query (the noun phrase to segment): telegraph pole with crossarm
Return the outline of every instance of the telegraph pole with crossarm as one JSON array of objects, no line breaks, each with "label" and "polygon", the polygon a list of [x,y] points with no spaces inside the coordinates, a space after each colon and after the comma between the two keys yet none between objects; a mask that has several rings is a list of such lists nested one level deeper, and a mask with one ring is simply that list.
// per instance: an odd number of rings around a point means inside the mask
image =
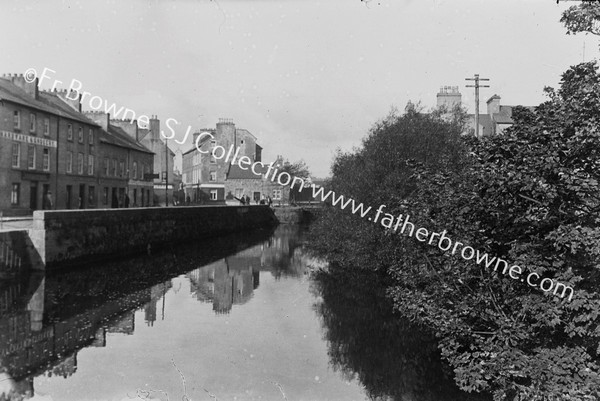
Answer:
[{"label": "telegraph pole with crossarm", "polygon": [[479,81],[489,81],[489,79],[483,78],[479,78],[479,74],[475,74],[473,78],[467,78],[464,80],[471,81],[475,81],[475,85],[466,85],[466,87],[475,87],[475,129],[476,137],[479,137],[479,87],[489,87],[489,85],[480,85]]}]

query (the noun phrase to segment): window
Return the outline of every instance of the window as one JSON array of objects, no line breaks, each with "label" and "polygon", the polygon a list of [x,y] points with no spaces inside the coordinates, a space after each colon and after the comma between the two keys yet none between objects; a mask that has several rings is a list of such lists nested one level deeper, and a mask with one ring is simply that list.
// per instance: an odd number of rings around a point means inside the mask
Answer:
[{"label": "window", "polygon": [[36,165],[36,150],[34,145],[29,145],[28,148],[28,168],[31,169],[35,169]]},{"label": "window", "polygon": [[125,174],[124,161],[120,161],[119,163],[119,167],[120,177],[124,177]]},{"label": "window", "polygon": [[137,179],[137,162],[134,161],[133,164],[133,179]]},{"label": "window", "polygon": [[50,122],[49,118],[44,118],[44,129],[43,133],[45,136],[49,136],[50,134]]},{"label": "window", "polygon": [[95,187],[93,186],[89,186],[88,189],[88,205],[94,205],[95,203]]},{"label": "window", "polygon": [[213,200],[217,200],[217,190],[215,189],[211,190],[210,191],[210,199]]},{"label": "window", "polygon": [[50,159],[49,150],[48,148],[44,148],[43,151],[43,170],[46,171],[50,171]]},{"label": "window", "polygon": [[108,158],[104,158],[104,175],[107,176],[109,175],[109,160]]},{"label": "window", "polygon": [[73,154],[71,151],[67,151],[67,159],[66,172],[68,173],[72,173],[73,161]]},{"label": "window", "polygon": [[20,168],[20,156],[21,148],[20,143],[13,143],[12,146],[12,167]]},{"label": "window", "polygon": [[88,175],[93,175],[94,173],[94,155],[90,155],[92,154],[88,155]]},{"label": "window", "polygon": [[30,131],[31,133],[35,133],[36,129],[36,115],[32,113],[30,113]]},{"label": "window", "polygon": [[78,141],[79,143],[83,143],[84,139],[83,134],[83,127],[79,127],[78,130]]},{"label": "window", "polygon": [[210,164],[216,164],[216,158],[215,158],[213,153],[214,149],[216,146],[216,140],[211,140],[211,147],[210,160]]},{"label": "window", "polygon": [[20,201],[20,183],[14,183],[12,184],[11,197],[11,205],[19,205]]},{"label": "window", "polygon": [[280,189],[274,189],[273,192],[273,200],[281,200],[282,198],[282,190]]},{"label": "window", "polygon": [[108,205],[108,199],[109,189],[108,187],[104,187],[103,194],[103,203],[104,205]]},{"label": "window", "polygon": [[83,174],[84,164],[84,157],[83,153],[78,153],[78,174]]},{"label": "window", "polygon": [[14,127],[15,130],[20,130],[21,126],[21,124],[20,111],[16,110],[15,110],[13,115]]},{"label": "window", "polygon": [[68,124],[67,127],[67,140],[72,141],[73,139],[73,129],[72,124]]},{"label": "window", "polygon": [[117,177],[117,160],[115,159],[113,159],[113,176]]},{"label": "window", "polygon": [[94,139],[93,132],[92,128],[89,128],[88,135],[88,143],[90,146],[94,144]]},{"label": "window", "polygon": [[210,181],[214,181],[218,180],[216,178],[216,171],[211,171],[210,174]]}]

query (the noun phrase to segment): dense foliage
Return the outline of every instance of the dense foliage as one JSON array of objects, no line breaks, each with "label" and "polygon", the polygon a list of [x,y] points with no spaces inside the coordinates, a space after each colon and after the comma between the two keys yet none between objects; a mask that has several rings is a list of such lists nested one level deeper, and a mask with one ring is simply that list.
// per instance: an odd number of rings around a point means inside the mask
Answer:
[{"label": "dense foliage", "polygon": [[414,224],[438,232],[447,231],[452,238],[577,289],[572,301],[546,293],[425,243],[397,234],[337,208],[329,207],[314,229],[313,246],[325,254],[332,264],[351,270],[371,270],[388,275],[388,293],[398,312],[431,328],[439,337],[442,354],[454,370],[456,383],[466,391],[492,391],[496,400],[594,400],[600,398],[600,367],[598,362],[600,327],[600,300],[597,292],[600,249],[599,213],[600,209],[600,76],[594,63],[584,63],[566,71],[559,90],[546,89],[549,100],[533,110],[518,107],[514,112],[515,124],[500,136],[481,141],[462,136],[462,118],[450,119],[443,113],[423,114],[410,107],[403,116],[391,115],[373,128],[359,150],[338,154],[333,165],[332,190],[371,205],[387,204],[386,213],[409,213]]}]

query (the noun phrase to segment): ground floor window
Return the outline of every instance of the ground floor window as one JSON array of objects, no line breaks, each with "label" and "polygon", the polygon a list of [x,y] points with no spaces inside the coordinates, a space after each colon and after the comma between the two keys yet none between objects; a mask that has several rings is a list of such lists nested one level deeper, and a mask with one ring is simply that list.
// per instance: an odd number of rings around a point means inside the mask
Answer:
[{"label": "ground floor window", "polygon": [[12,185],[11,198],[11,205],[19,205],[20,201],[20,183],[13,183]]},{"label": "ground floor window", "polygon": [[260,194],[261,196],[260,192],[255,192],[257,191],[253,192],[253,197],[254,201],[259,201],[261,197]]},{"label": "ground floor window", "polygon": [[94,205],[95,203],[96,194],[95,193],[95,187],[93,186],[89,186],[88,189],[88,205]]},{"label": "ground floor window", "polygon": [[242,197],[243,193],[243,189],[241,188],[236,188],[235,191],[235,197],[239,199]]},{"label": "ground floor window", "polygon": [[217,190],[215,189],[211,190],[210,191],[210,199],[213,200],[217,200]]}]

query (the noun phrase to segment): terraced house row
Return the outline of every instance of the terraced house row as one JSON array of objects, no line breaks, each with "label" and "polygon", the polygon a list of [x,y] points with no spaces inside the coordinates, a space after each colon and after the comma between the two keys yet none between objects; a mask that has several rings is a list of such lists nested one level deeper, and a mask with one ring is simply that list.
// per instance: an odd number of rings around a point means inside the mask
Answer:
[{"label": "terraced house row", "polygon": [[81,208],[140,207],[154,205],[154,187],[155,153],[141,142],[142,136],[150,144],[159,135],[158,120],[154,118],[149,129],[139,129],[136,123],[111,120],[109,113],[83,112],[80,101],[68,99],[66,91],[40,91],[36,82],[28,83],[21,74],[5,74],[0,80],[0,211],[5,215],[25,215],[39,209],[70,209]]}]

